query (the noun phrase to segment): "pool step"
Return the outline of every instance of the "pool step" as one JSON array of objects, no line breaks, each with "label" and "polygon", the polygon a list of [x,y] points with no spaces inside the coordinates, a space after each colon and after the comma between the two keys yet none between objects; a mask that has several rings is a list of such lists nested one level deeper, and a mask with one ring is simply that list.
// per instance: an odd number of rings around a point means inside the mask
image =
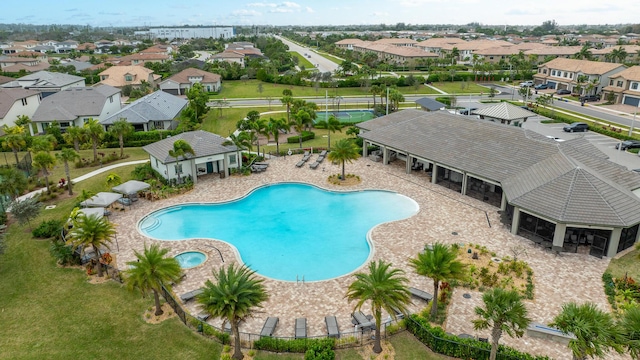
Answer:
[{"label": "pool step", "polygon": [[140,228],[145,231],[152,231],[156,229],[160,226],[162,222],[157,218],[153,217],[148,217],[150,218],[145,219],[141,225]]}]

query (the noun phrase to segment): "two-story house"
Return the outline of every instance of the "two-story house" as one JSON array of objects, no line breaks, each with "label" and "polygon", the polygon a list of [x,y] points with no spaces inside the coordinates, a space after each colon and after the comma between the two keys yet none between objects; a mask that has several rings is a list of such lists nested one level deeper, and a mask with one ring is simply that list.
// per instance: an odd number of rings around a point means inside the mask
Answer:
[{"label": "two-story house", "polygon": [[28,116],[30,119],[34,115],[41,101],[41,96],[39,92],[20,88],[0,88],[0,127],[5,125],[9,127],[14,126],[19,116]]},{"label": "two-story house", "polygon": [[196,83],[200,83],[206,92],[218,92],[221,87],[221,75],[215,74],[194,68],[188,68],[168,78],[160,83],[159,86],[161,90],[174,95],[183,95]]},{"label": "two-story house", "polygon": [[24,76],[2,85],[2,87],[9,88],[21,87],[25,89],[35,90],[41,92],[43,98],[60,91],[76,87],[85,87],[85,78],[78,76],[61,73],[57,73],[45,71],[39,71],[25,76]]},{"label": "two-story house", "polygon": [[107,118],[121,109],[120,89],[115,88],[107,85],[101,85],[94,87],[82,87],[64,90],[43,99],[40,105],[32,117],[32,122],[36,125],[37,133],[43,133],[52,123],[57,122],[63,131],[67,128],[73,126],[83,126],[86,121],[90,118],[101,120]]},{"label": "two-story house", "polygon": [[533,76],[535,84],[547,84],[550,88],[559,89],[566,89],[571,91],[580,95],[599,94],[604,86],[608,84],[612,76],[624,70],[626,67],[621,64],[562,58],[557,58],[538,66],[538,72]]},{"label": "two-story house", "polygon": [[100,78],[100,84],[110,85],[114,87],[121,88],[127,85],[131,85],[135,88],[139,87],[143,81],[149,84],[153,87],[155,87],[156,81],[161,79],[161,75],[155,75],[153,70],[140,66],[130,65],[132,66],[114,66],[110,67],[98,74]]},{"label": "two-story house", "polygon": [[615,103],[620,103],[637,107],[640,106],[640,66],[633,66],[617,73],[610,77],[608,85],[603,88],[603,92],[605,93],[604,98],[609,100],[611,95],[607,95],[612,93],[614,97],[611,99]]}]

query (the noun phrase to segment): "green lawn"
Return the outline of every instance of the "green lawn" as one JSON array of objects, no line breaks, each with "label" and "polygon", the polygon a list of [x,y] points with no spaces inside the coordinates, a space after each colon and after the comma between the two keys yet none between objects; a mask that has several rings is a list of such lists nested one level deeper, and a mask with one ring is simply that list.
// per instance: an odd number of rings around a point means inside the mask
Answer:
[{"label": "green lawn", "polygon": [[483,93],[488,95],[489,91],[488,87],[481,86],[471,82],[436,82],[431,85],[449,94],[476,94]]},{"label": "green lawn", "polygon": [[636,279],[640,279],[640,261],[638,257],[640,253],[638,250],[634,250],[618,259],[612,259],[607,269],[607,271],[611,273],[613,277],[622,277],[626,274]]},{"label": "green lawn", "polygon": [[297,58],[298,58],[298,66],[301,68],[305,67],[304,68],[308,70],[316,68],[315,67],[315,65],[310,62],[304,55],[297,52],[291,51],[289,53]]},{"label": "green lawn", "polygon": [[319,54],[329,60],[339,65],[342,64],[343,60],[338,58],[337,57],[327,53],[321,52],[316,52]]},{"label": "green lawn", "polygon": [[389,340],[395,351],[395,360],[411,360],[415,359],[430,360],[442,360],[451,359],[453,358],[434,353],[427,347],[415,338],[412,334],[405,330],[404,332],[394,335]]},{"label": "green lawn", "polygon": [[253,360],[300,360],[304,359],[304,354],[292,353],[273,353],[262,351],[258,351]]}]

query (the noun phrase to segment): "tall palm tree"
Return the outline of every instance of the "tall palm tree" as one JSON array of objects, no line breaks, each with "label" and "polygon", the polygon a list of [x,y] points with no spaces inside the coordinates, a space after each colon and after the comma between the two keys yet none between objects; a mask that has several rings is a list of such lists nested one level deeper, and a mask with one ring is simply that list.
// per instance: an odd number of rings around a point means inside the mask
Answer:
[{"label": "tall palm tree", "polygon": [[235,145],[238,149],[243,150],[247,149],[247,150],[251,151],[253,146],[250,133],[247,131],[240,131],[237,136],[235,134],[231,134],[228,138],[229,140],[225,141],[222,145],[226,146],[227,145]]},{"label": "tall palm tree", "polygon": [[195,152],[189,143],[183,139],[179,139],[173,143],[173,149],[169,150],[168,154],[176,159],[176,172],[178,179],[178,183],[181,183],[180,170],[180,157],[186,160],[186,154],[190,154],[195,156]]},{"label": "tall palm tree", "polygon": [[283,92],[283,96],[280,100],[282,104],[286,106],[287,110],[287,123],[291,122],[290,116],[290,112],[291,106],[293,103],[294,99],[292,95],[292,91],[288,89],[284,89]]},{"label": "tall palm tree", "polygon": [[45,179],[47,193],[51,193],[50,189],[48,177],[50,175],[50,171],[52,170],[56,163],[56,158],[48,152],[44,151],[39,151],[41,152],[36,153],[33,159],[32,165],[37,169],[39,169]]},{"label": "tall palm tree", "polygon": [[110,248],[111,239],[116,233],[114,226],[105,218],[94,214],[87,216],[83,214],[77,217],[73,222],[73,227],[69,234],[68,240],[74,249],[81,248],[81,249],[92,248],[94,251],[94,259],[98,267],[98,276],[102,278],[102,267],[100,264],[100,247]]},{"label": "tall palm tree", "polygon": [[159,244],[154,244],[149,247],[145,246],[142,254],[134,250],[134,254],[138,261],[127,262],[129,269],[125,271],[126,277],[126,285],[131,290],[138,289],[144,294],[151,292],[153,293],[156,310],[154,315],[158,316],[164,314],[160,302],[159,295],[163,286],[173,282],[178,282],[182,274],[182,270],[178,262],[174,257],[166,256],[169,251],[169,248],[160,248]]},{"label": "tall palm tree", "polygon": [[332,115],[326,120],[322,120],[317,123],[319,125],[326,128],[328,132],[328,144],[327,148],[329,151],[331,142],[330,137],[331,132],[335,132],[337,131],[341,132],[342,125],[340,121],[333,115]]},{"label": "tall palm tree", "polygon": [[6,135],[4,137],[3,148],[10,148],[14,154],[16,161],[16,165],[19,164],[18,152],[24,147],[26,146],[26,141],[24,131],[24,127],[20,126],[7,127],[6,125],[2,127]]},{"label": "tall palm tree", "polygon": [[431,318],[435,319],[437,312],[438,290],[441,281],[447,281],[462,278],[466,273],[466,265],[457,259],[457,251],[452,246],[437,242],[425,249],[424,252],[419,253],[416,258],[410,259],[410,265],[415,269],[417,274],[431,278],[434,286],[434,295],[431,307]]},{"label": "tall palm tree", "polygon": [[400,103],[405,101],[405,99],[403,95],[396,89],[391,89],[389,96],[389,101],[391,102],[392,106],[392,111],[396,111],[399,109],[399,105]]},{"label": "tall palm tree", "polygon": [[630,308],[625,311],[620,323],[625,339],[625,344],[633,359],[640,359],[640,307],[636,305],[636,306]]},{"label": "tall palm tree", "polygon": [[72,162],[80,157],[78,153],[74,149],[68,148],[63,148],[60,153],[57,153],[56,156],[57,159],[63,162],[66,176],[67,180],[67,184],[69,192],[69,195],[73,195],[72,188],[72,184],[70,176],[69,162]]},{"label": "tall palm tree", "polygon": [[259,118],[250,123],[251,130],[254,135],[253,137],[255,140],[257,147],[257,151],[259,155],[260,152],[260,148],[258,135],[265,135],[267,132],[267,123],[265,119],[261,119]]},{"label": "tall palm tree", "polygon": [[80,149],[80,143],[84,142],[87,136],[86,131],[87,130],[83,127],[72,126],[67,128],[65,134],[63,134],[64,140],[69,144],[73,144],[75,150],[77,153]]},{"label": "tall palm tree", "polygon": [[516,291],[497,288],[493,288],[483,294],[483,298],[484,308],[480,307],[475,307],[475,312],[480,318],[473,320],[474,330],[483,330],[491,327],[491,334],[492,338],[491,347],[490,360],[495,360],[497,353],[499,341],[504,331],[511,337],[522,337],[525,330],[531,321],[528,317],[528,312],[520,296]]},{"label": "tall palm tree", "polygon": [[31,141],[31,145],[28,149],[30,152],[35,153],[42,151],[48,152],[53,150],[56,144],[56,138],[50,134],[42,135],[33,137]]},{"label": "tall palm tree", "polygon": [[85,124],[84,123],[84,128],[88,137],[91,139],[94,158],[94,162],[97,162],[97,148],[105,133],[104,129],[97,119],[89,118]]},{"label": "tall palm tree", "polygon": [[588,358],[598,357],[603,358],[610,349],[620,352],[623,350],[621,345],[623,341],[620,330],[615,323],[611,314],[600,309],[593,303],[589,302],[580,305],[572,302],[563,304],[561,313],[556,316],[550,325],[558,329],[567,334],[572,333],[576,338],[569,341],[569,347],[572,351],[574,360],[584,360]]},{"label": "tall palm tree", "polygon": [[280,156],[279,149],[279,135],[282,130],[288,130],[287,122],[282,118],[277,119],[269,118],[266,128],[269,135],[273,136],[276,143],[276,153]]},{"label": "tall palm tree", "polygon": [[373,107],[375,110],[376,106],[376,95],[380,95],[383,91],[382,87],[379,85],[372,85],[369,91],[373,96],[373,100],[374,102]]},{"label": "tall palm tree", "polygon": [[28,188],[27,180],[23,172],[15,167],[10,167],[6,168],[0,168],[0,194],[10,196],[13,201]]},{"label": "tall palm tree", "polygon": [[299,141],[299,147],[302,148],[302,142],[303,132],[307,124],[310,120],[310,116],[305,110],[301,109],[295,114],[293,119],[290,124],[298,133]]},{"label": "tall palm tree", "polygon": [[241,320],[247,317],[257,308],[261,307],[261,304],[268,299],[268,295],[261,279],[256,278],[253,273],[256,273],[245,266],[238,267],[232,264],[227,267],[221,267],[217,272],[213,272],[216,283],[207,280],[202,293],[197,298],[198,303],[201,304],[205,312],[216,318],[226,319],[229,323],[234,337],[234,359],[243,359],[241,348],[238,325]]},{"label": "tall palm tree", "polygon": [[109,132],[118,137],[120,149],[120,157],[123,158],[124,154],[124,137],[129,135],[134,132],[134,128],[125,118],[121,118],[114,122],[109,128]]},{"label": "tall palm tree", "polygon": [[399,269],[390,269],[391,264],[387,263],[379,259],[377,263],[373,261],[369,263],[368,273],[355,273],[356,280],[350,284],[346,296],[349,301],[357,301],[354,310],[360,310],[365,303],[370,301],[376,323],[375,336],[373,351],[379,354],[382,350],[380,342],[380,332],[382,309],[386,310],[390,314],[395,314],[397,310],[405,314],[407,311],[407,306],[410,302],[411,295],[407,287],[408,279],[404,276],[404,272]]},{"label": "tall palm tree", "polygon": [[355,160],[360,156],[357,145],[349,139],[342,139],[335,143],[333,149],[328,155],[328,159],[333,162],[340,162],[342,165],[342,171],[341,180],[345,180],[345,163],[347,162],[351,163],[354,159]]}]

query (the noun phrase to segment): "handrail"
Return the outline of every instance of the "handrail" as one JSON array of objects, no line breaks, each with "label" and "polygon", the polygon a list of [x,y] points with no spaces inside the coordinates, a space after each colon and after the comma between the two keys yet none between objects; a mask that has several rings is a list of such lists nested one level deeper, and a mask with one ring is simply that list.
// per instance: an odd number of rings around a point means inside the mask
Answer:
[{"label": "handrail", "polygon": [[204,246],[215,249],[219,254],[221,258],[221,260],[224,264],[224,259],[222,254],[220,250],[216,247],[212,245],[204,245]]}]

